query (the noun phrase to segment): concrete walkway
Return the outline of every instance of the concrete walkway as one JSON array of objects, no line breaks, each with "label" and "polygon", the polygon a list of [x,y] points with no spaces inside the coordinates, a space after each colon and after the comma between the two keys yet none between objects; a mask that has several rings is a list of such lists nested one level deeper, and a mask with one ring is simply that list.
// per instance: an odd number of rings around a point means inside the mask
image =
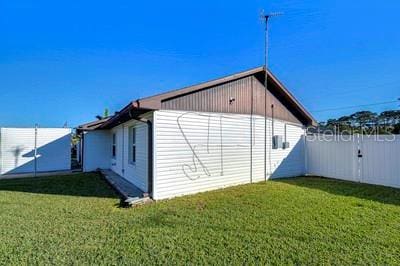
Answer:
[{"label": "concrete walkway", "polygon": [[119,193],[122,198],[122,201],[127,204],[132,205],[142,204],[151,201],[147,194],[134,185],[124,178],[110,170],[101,170],[102,174],[110,185]]}]

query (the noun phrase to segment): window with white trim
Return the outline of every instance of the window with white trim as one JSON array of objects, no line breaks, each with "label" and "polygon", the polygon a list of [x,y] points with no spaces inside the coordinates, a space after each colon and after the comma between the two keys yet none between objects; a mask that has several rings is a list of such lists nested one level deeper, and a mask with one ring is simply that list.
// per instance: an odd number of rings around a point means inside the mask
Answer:
[{"label": "window with white trim", "polygon": [[136,160],[136,130],[134,126],[133,126],[129,128],[129,161],[131,164],[135,164]]}]

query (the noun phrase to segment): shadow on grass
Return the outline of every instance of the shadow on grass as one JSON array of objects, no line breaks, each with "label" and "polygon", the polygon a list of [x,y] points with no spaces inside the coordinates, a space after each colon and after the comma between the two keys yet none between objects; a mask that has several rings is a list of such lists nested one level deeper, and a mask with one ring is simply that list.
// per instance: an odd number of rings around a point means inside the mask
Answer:
[{"label": "shadow on grass", "polygon": [[374,201],[382,203],[396,205],[400,205],[400,189],[393,188],[375,185],[352,182],[320,177],[296,177],[298,178],[282,179],[276,179],[272,182],[279,182],[306,188],[320,190],[332,194],[342,196],[354,197],[362,199]]},{"label": "shadow on grass", "polygon": [[95,173],[89,173],[85,174],[76,174],[70,175],[29,178],[9,179],[0,180],[0,191],[11,191],[33,193],[39,194],[58,195],[78,196],[85,197],[113,198],[117,199],[119,198],[101,176]]}]

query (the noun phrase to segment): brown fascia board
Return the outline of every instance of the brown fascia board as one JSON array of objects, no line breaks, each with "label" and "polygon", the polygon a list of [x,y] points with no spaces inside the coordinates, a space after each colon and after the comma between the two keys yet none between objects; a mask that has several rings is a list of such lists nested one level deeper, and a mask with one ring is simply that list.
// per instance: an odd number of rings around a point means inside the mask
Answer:
[{"label": "brown fascia board", "polygon": [[270,77],[273,82],[274,83],[282,90],[287,97],[302,114],[307,118],[308,118],[309,122],[310,125],[314,126],[318,125],[318,122],[316,120],[306,109],[295,97],[283,84],[283,83],[278,80],[269,70],[268,72],[268,77]]},{"label": "brown fascia board", "polygon": [[120,124],[131,119],[132,119],[136,118],[145,113],[151,111],[155,110],[153,109],[141,108],[139,106],[138,100],[131,102],[120,111],[117,113],[110,119],[100,126],[98,129],[108,129]]},{"label": "brown fascia board", "polygon": [[134,108],[137,107],[138,107],[137,101],[133,101],[131,102],[117,113],[110,118],[109,120],[102,124],[99,128],[101,129],[106,128],[106,127],[114,122],[120,118],[121,116],[122,115]]},{"label": "brown fascia board", "polygon": [[104,123],[110,119],[112,117],[108,117],[98,120],[89,122],[78,126],[76,129],[80,131],[87,131],[94,130],[101,126]]}]

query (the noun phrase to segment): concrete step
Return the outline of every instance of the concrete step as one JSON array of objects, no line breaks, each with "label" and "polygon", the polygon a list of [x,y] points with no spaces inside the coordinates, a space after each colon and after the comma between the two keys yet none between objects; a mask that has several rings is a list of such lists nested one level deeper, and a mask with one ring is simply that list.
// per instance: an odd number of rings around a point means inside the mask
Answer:
[{"label": "concrete step", "polygon": [[103,175],[105,179],[114,189],[121,197],[121,203],[125,204],[132,206],[147,203],[152,201],[148,194],[142,191],[137,187],[121,176],[117,174],[110,170],[100,170],[101,174]]},{"label": "concrete step", "polygon": [[148,197],[144,197],[142,198],[136,197],[134,198],[129,198],[125,200],[125,203],[130,205],[131,206],[140,205],[153,201]]}]

